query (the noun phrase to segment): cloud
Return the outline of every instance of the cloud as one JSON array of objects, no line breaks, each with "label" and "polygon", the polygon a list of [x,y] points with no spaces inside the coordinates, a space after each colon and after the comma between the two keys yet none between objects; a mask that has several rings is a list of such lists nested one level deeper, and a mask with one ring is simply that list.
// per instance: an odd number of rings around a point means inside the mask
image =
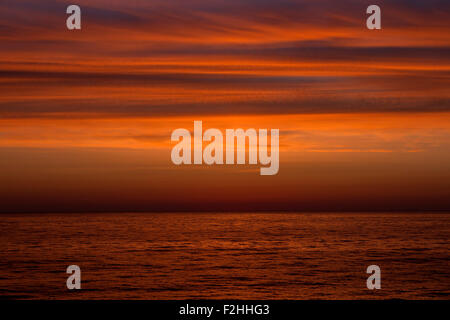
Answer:
[{"label": "cloud", "polygon": [[5,117],[35,117],[89,115],[150,116],[204,114],[277,114],[355,112],[425,112],[448,111],[450,107],[448,91],[450,66],[449,27],[449,2],[382,1],[384,30],[370,33],[364,26],[366,4],[359,1],[255,1],[196,0],[192,1],[78,1],[82,9],[83,29],[79,32],[71,32],[65,29],[65,8],[69,1],[41,1],[19,0],[0,3],[0,38],[2,45],[0,56],[0,95],[0,116]]}]

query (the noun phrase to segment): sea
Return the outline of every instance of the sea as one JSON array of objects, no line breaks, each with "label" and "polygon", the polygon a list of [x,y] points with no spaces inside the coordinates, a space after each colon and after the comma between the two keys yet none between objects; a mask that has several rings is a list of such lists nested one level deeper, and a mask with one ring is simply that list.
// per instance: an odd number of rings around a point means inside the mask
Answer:
[{"label": "sea", "polygon": [[[0,214],[0,299],[7,299],[217,299],[432,299],[450,299],[450,213],[444,213],[250,213],[124,213]],[[69,275],[66,271],[69,265],[78,265],[81,271],[81,290],[69,290],[65,284]],[[375,264],[381,269],[381,289],[368,290],[367,283],[367,267]]]}]

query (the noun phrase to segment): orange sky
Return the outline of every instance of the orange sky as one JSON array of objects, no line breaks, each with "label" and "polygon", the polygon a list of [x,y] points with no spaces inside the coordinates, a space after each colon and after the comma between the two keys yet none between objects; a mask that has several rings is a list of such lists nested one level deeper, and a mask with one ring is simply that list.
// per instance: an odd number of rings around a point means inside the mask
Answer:
[{"label": "orange sky", "polygon": [[[0,176],[0,212],[61,211],[268,210],[450,210],[450,9],[447,1],[381,1],[383,30],[370,31],[365,28],[365,9],[370,3],[362,1],[228,1],[216,0],[172,1],[77,1],[82,10],[82,31],[68,31],[65,26],[67,1],[6,0],[0,3]],[[193,130],[193,120],[202,120],[205,128],[280,128],[280,170],[277,176],[261,177],[258,166],[175,166],[170,162],[171,132],[180,127]]]}]

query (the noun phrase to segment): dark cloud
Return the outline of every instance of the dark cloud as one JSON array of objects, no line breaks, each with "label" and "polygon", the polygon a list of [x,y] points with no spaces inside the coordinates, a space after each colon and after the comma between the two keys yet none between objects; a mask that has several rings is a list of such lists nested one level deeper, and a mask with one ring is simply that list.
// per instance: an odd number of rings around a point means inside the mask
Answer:
[{"label": "dark cloud", "polygon": [[[109,1],[103,0],[77,2],[82,8],[84,34],[67,33],[64,24],[67,1],[4,0],[0,4],[0,37],[2,44],[0,71],[1,89],[0,114],[5,117],[46,116],[50,113],[108,113],[126,116],[171,114],[298,113],[408,111],[450,111],[449,98],[444,92],[449,83],[450,46],[440,45],[449,26],[449,1],[379,1],[387,29],[405,27],[424,31],[430,26],[438,29],[429,35],[442,38],[437,44],[414,42],[415,33],[399,29],[394,42],[387,46],[381,36],[370,45],[360,44],[370,38],[357,32],[364,28],[365,9],[370,2],[352,0],[342,1],[320,0],[316,1],[226,0]],[[322,34],[323,29],[347,31],[339,33]],[[291,31],[296,31],[290,40],[280,38]],[[311,34],[310,39],[302,40],[302,34]],[[364,67],[351,67],[355,63],[364,63]],[[114,95],[121,90],[121,98]],[[176,65],[165,65],[166,60]]]}]

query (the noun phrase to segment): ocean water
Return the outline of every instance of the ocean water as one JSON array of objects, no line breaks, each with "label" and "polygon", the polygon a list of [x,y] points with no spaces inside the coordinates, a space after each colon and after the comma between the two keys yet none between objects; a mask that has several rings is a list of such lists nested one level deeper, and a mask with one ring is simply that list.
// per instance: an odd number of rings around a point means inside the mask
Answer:
[{"label": "ocean water", "polygon": [[[117,213],[113,214],[54,214],[0,215],[0,297],[18,299],[276,299],[448,299],[450,295],[450,252],[449,248],[450,214],[425,213],[421,214],[374,213],[170,213]],[[82,289],[69,291],[66,287],[66,267],[73,264],[81,267]],[[373,264],[381,267],[381,290],[367,290],[366,285],[366,267]]]}]

